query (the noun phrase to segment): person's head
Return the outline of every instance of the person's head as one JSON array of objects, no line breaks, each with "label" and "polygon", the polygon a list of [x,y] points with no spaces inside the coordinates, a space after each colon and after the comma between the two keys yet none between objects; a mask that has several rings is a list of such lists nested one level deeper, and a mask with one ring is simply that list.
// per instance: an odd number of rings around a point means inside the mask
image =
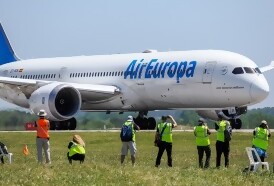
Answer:
[{"label": "person's head", "polygon": [[260,127],[265,128],[267,128],[267,121],[266,120],[262,120],[260,126]]},{"label": "person's head", "polygon": [[223,115],[220,111],[217,115],[218,115],[218,119],[220,120],[224,119]]},{"label": "person's head", "polygon": [[162,116],[162,118],[161,118],[163,122],[166,122],[168,117],[169,116]]},{"label": "person's head", "polygon": [[133,121],[133,116],[129,115],[127,119],[129,121]]},{"label": "person's head", "polygon": [[82,138],[78,135],[73,135],[73,142],[74,142],[83,146],[85,146],[85,144]]},{"label": "person's head", "polygon": [[199,118],[198,123],[202,125],[203,123],[204,125],[205,121],[203,118]]},{"label": "person's head", "polygon": [[44,111],[46,110],[41,109],[38,113],[37,115],[41,118],[43,118],[48,114]]}]

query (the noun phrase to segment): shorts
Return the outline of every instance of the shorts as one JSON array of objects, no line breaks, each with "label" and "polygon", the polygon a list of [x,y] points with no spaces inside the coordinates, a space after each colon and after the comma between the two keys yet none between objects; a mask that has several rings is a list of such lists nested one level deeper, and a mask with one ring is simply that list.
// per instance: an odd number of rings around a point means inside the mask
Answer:
[{"label": "shorts", "polygon": [[136,145],[137,144],[133,141],[128,141],[130,142],[122,142],[121,156],[122,155],[127,155],[128,150],[129,148],[131,156],[134,156],[135,155],[137,150]]}]

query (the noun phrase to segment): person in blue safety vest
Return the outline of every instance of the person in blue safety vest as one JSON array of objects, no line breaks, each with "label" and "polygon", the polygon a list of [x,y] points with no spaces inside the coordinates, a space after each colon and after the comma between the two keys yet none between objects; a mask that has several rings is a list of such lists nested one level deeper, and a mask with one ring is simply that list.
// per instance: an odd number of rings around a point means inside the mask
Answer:
[{"label": "person in blue safety vest", "polygon": [[128,152],[128,150],[130,150],[132,165],[135,166],[137,148],[135,142],[136,138],[135,136],[136,130],[140,130],[140,127],[133,121],[133,117],[130,115],[129,115],[126,121],[123,125],[121,130],[120,137],[122,142],[121,155],[121,165],[123,165],[125,158]]},{"label": "person in blue safety vest", "polygon": [[[210,164],[211,151],[210,146],[210,141],[209,136],[211,133],[209,130],[205,121],[202,117],[198,121],[198,125],[194,127],[194,134],[196,137],[196,143],[198,152],[199,166],[201,168],[208,168]],[[205,164],[203,166],[203,156],[205,152],[206,156]]]},{"label": "person in blue safety vest", "polygon": [[267,122],[264,120],[262,120],[260,125],[254,129],[253,134],[252,147],[256,149],[257,152],[260,157],[261,161],[263,162],[266,156],[267,156],[266,151],[268,149],[269,143],[268,145],[269,138],[271,135]]},{"label": "person in blue safety vest", "polygon": [[[177,124],[173,117],[170,115],[166,116],[162,116],[162,121],[157,125],[157,129],[155,137],[160,136],[160,142],[157,146],[159,147],[157,156],[156,161],[155,167],[158,167],[160,164],[162,155],[166,149],[168,160],[168,166],[171,167],[172,167],[172,144],[173,140],[172,135],[172,129],[178,126],[177,125]],[[169,120],[171,121],[168,121]]]},{"label": "person in blue safety vest", "polygon": [[221,163],[221,157],[222,153],[224,154],[225,162],[225,167],[228,167],[229,165],[229,161],[230,143],[232,133],[232,129],[230,125],[230,122],[226,120],[224,115],[220,113],[218,113],[219,122],[215,123],[215,129],[217,132],[216,137],[217,135],[216,148],[216,154],[217,152],[216,159],[216,167],[219,168]]}]

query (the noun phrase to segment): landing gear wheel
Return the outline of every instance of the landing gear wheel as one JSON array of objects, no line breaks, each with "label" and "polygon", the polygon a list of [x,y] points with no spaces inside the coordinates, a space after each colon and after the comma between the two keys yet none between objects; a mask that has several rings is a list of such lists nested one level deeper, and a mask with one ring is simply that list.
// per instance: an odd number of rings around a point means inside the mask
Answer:
[{"label": "landing gear wheel", "polygon": [[229,121],[231,125],[232,129],[241,129],[242,125],[242,121],[239,119],[230,119]]},{"label": "landing gear wheel", "polygon": [[71,130],[75,130],[77,125],[77,120],[74,118],[72,118],[66,122],[68,122],[68,129]]},{"label": "landing gear wheel", "polygon": [[151,117],[149,117],[148,120],[148,129],[150,130],[154,130],[156,126],[156,122],[155,118]]},{"label": "landing gear wheel", "polygon": [[50,121],[50,130],[56,130],[56,122],[54,121]]},{"label": "landing gear wheel", "polygon": [[136,117],[138,118],[134,118],[134,122],[140,127],[140,130],[147,130],[148,126],[148,119],[146,118]]}]

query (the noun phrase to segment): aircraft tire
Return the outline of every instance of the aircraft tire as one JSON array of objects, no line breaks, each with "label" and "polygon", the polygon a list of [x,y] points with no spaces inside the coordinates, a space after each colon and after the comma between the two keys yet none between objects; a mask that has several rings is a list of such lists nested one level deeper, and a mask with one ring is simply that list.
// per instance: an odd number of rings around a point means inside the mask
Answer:
[{"label": "aircraft tire", "polygon": [[56,130],[56,122],[54,121],[50,121],[50,130]]},{"label": "aircraft tire", "polygon": [[149,117],[148,120],[148,129],[150,130],[154,130],[156,127],[156,121],[154,117]]},{"label": "aircraft tire", "polygon": [[148,120],[149,119],[145,118],[138,117],[134,119],[134,121],[140,128],[140,130],[147,130],[148,128]]},{"label": "aircraft tire", "polygon": [[72,118],[67,121],[68,123],[68,130],[75,130],[77,125],[77,121],[74,117]]}]

